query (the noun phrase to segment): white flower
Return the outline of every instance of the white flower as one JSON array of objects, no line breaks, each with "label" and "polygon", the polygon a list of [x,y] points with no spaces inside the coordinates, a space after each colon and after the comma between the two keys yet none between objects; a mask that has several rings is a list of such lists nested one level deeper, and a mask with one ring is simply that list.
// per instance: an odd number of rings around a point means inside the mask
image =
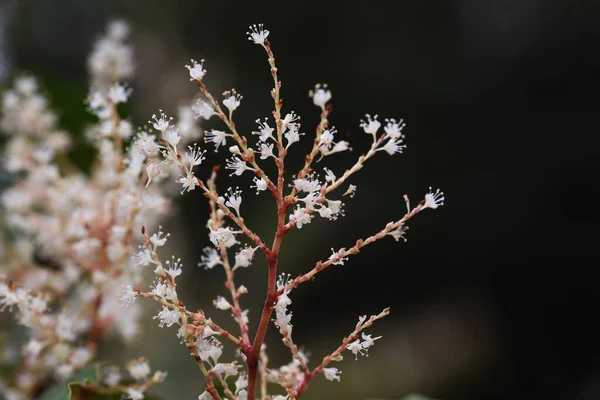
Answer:
[{"label": "white flower", "polygon": [[146,172],[148,176],[148,180],[145,187],[147,188],[153,179],[160,175],[161,173],[159,163],[154,162],[150,162],[147,166],[146,168]]},{"label": "white flower", "polygon": [[180,322],[180,316],[179,311],[170,309],[165,306],[164,305],[162,309],[157,316],[153,317],[153,319],[159,319],[159,327],[165,327],[163,326],[171,327],[172,325]]},{"label": "white flower", "polygon": [[176,129],[171,129],[165,133],[166,139],[167,141],[173,148],[176,151],[177,146],[181,139]]},{"label": "white flower", "polygon": [[298,191],[303,191],[308,193],[312,193],[317,191],[321,189],[321,183],[312,175],[308,177],[311,179],[300,178],[293,180],[294,188]]},{"label": "white flower", "polygon": [[226,132],[213,129],[214,130],[208,131],[206,133],[205,138],[205,142],[207,143],[211,142],[215,144],[215,152],[219,152],[218,151],[219,146],[223,145],[224,147],[226,144],[226,140],[227,136],[232,136],[231,134],[227,134]]},{"label": "white flower", "polygon": [[228,227],[225,228],[219,228],[215,230],[210,229],[210,239],[213,244],[217,246],[225,245],[226,247],[230,247],[237,243],[238,243],[234,235],[239,232],[233,231]]},{"label": "white flower", "polygon": [[368,349],[374,345],[375,340],[377,340],[381,338],[381,336],[374,338],[372,338],[370,334],[368,335],[362,332],[361,336],[363,340],[361,344],[362,348],[366,351],[368,357]]},{"label": "white flower", "polygon": [[121,374],[118,368],[119,367],[110,367],[105,370],[103,380],[106,385],[110,387],[114,387],[118,385],[120,382],[122,378]]},{"label": "white flower", "polygon": [[118,83],[115,83],[109,88],[107,96],[113,104],[123,103],[127,102],[129,96],[131,92],[131,90],[126,89],[124,86]]},{"label": "white flower", "polygon": [[266,143],[268,139],[270,139],[275,140],[273,136],[273,133],[274,129],[269,126],[267,122],[269,118],[265,118],[265,122],[261,122],[260,119],[255,120],[259,127],[259,131],[252,131],[253,136],[254,135],[259,135],[259,141]]},{"label": "white flower", "polygon": [[276,158],[273,152],[274,144],[270,144],[260,143],[260,150],[261,156],[260,158],[264,160],[270,157]]},{"label": "white flower", "polygon": [[192,146],[188,146],[189,152],[186,152],[186,157],[188,161],[190,166],[189,167],[190,170],[194,168],[194,166],[200,165],[205,158],[204,155],[207,151],[201,151],[200,148],[199,149],[195,143],[192,148]]},{"label": "white flower", "polygon": [[290,145],[299,141],[301,135],[304,135],[304,133],[299,133],[298,128],[299,130],[299,125],[295,124],[290,126],[290,128],[286,131],[284,135],[288,142],[286,146],[286,150],[287,149],[291,146]]},{"label": "white flower", "polygon": [[135,388],[131,387],[130,387],[126,390],[128,398],[132,400],[143,400],[145,397],[143,392]]},{"label": "white flower", "polygon": [[348,188],[344,194],[342,195],[344,196],[348,195],[350,198],[354,197],[354,196],[356,192],[357,187],[355,185],[351,184],[350,184]]},{"label": "white flower", "polygon": [[347,347],[347,350],[352,352],[355,356],[355,360],[356,359],[358,358],[358,354],[362,355],[364,350],[360,342],[360,339],[357,339],[349,344]]},{"label": "white flower", "polygon": [[144,380],[150,375],[151,371],[150,367],[148,363],[143,357],[139,359],[130,361],[127,365],[127,369],[129,373],[134,379],[139,380]]},{"label": "white flower", "polygon": [[154,114],[152,116],[152,120],[148,122],[153,124],[154,129],[158,130],[164,133],[165,133],[170,126],[170,122],[172,121],[172,118],[168,118],[162,111],[163,110],[159,110],[159,117]]},{"label": "white flower", "polygon": [[147,266],[151,264],[149,263],[154,263],[154,261],[151,254],[148,250],[148,249],[143,248],[134,255],[133,254],[132,259],[135,265],[140,266]]},{"label": "white flower", "polygon": [[325,376],[327,380],[331,381],[335,380],[340,381],[340,377],[341,371],[340,371],[336,368],[324,368],[323,371]]},{"label": "white flower", "polygon": [[203,68],[203,64],[205,60],[203,58],[199,63],[192,59],[191,62],[192,65],[186,65],[185,67],[189,70],[190,80],[191,81],[198,80],[199,82],[203,78],[207,71]]},{"label": "white flower", "polygon": [[386,125],[384,128],[385,133],[393,140],[396,140],[404,137],[403,133],[402,135],[402,130],[405,126],[405,122],[401,119],[398,121],[392,118],[393,119],[386,119]]},{"label": "white flower", "polygon": [[367,114],[366,115],[367,121],[361,120],[360,125],[364,130],[366,134],[371,134],[375,136],[379,128],[381,127],[381,123],[377,120],[378,116],[371,117],[371,115]]},{"label": "white flower", "polygon": [[[165,234],[161,231],[160,230],[152,235],[151,235],[149,239],[152,244],[153,244],[155,249],[158,247],[164,246],[165,245],[167,240],[170,235],[169,233]],[[159,229],[161,228],[159,225]]]},{"label": "white flower", "polygon": [[226,97],[223,101],[223,103],[229,110],[229,114],[231,118],[232,113],[238,108],[241,102],[242,96],[238,94],[235,90],[235,89],[230,90],[232,91],[226,91],[222,94]]},{"label": "white flower", "polygon": [[334,127],[327,129],[322,132],[319,142],[319,146],[325,145],[329,149],[333,143],[334,138],[334,134],[338,132],[336,130]]},{"label": "white flower", "polygon": [[281,120],[282,126],[282,132],[284,132],[291,127],[296,125],[296,121],[301,118],[300,117],[296,115],[294,111],[289,112],[291,113],[286,114],[286,116]]},{"label": "white flower", "polygon": [[328,182],[332,183],[336,181],[336,177],[334,173],[329,169],[328,168],[324,168],[325,174],[325,181]]},{"label": "white flower", "polygon": [[204,101],[200,100],[198,100],[195,105],[192,106],[192,110],[194,111],[196,118],[200,118],[199,117],[203,118],[207,120],[211,118],[212,116],[216,114],[214,109],[212,105]]},{"label": "white flower", "polygon": [[238,146],[236,145],[229,147],[230,154],[231,153],[237,155],[241,155],[241,152]]},{"label": "white flower", "polygon": [[238,370],[240,367],[238,364],[234,363],[218,363],[213,367],[211,371],[219,375],[225,375],[225,379],[229,376],[234,376],[238,374]]},{"label": "white flower", "polygon": [[123,306],[128,307],[136,301],[137,295],[136,291],[133,290],[132,285],[123,286],[122,284],[121,289],[122,287],[122,293],[119,298],[119,301]]},{"label": "white flower", "polygon": [[257,24],[259,25],[254,24],[254,25],[249,26],[249,30],[247,33],[249,41],[250,39],[254,43],[262,46],[266,48],[265,44],[265,40],[266,40],[270,32],[263,28],[263,24]]},{"label": "white flower", "polygon": [[332,147],[334,148],[329,149],[325,146],[323,146],[319,147],[322,157],[330,155],[339,152],[345,151],[350,149],[349,144],[349,142],[345,141],[339,141]]},{"label": "white flower", "polygon": [[240,391],[246,391],[242,389],[247,388],[248,384],[248,379],[247,375],[243,374],[240,374],[237,379],[235,383],[235,393],[240,394]]},{"label": "white flower", "polygon": [[392,155],[396,153],[402,153],[403,149],[407,146],[400,143],[402,143],[402,139],[396,139],[398,140],[392,139],[390,138],[384,146],[378,149],[378,151],[381,150],[385,151],[390,155]]},{"label": "white flower", "polygon": [[235,264],[232,270],[235,270],[240,267],[246,267],[250,266],[256,249],[258,247],[245,247],[235,255]]},{"label": "white flower", "polygon": [[237,189],[234,192],[232,188],[229,188],[229,191],[227,195],[227,200],[225,204],[228,207],[233,208],[236,212],[239,217],[240,214],[240,207],[242,200],[241,194],[241,190]]},{"label": "white flower", "polygon": [[195,187],[198,183],[198,182],[197,178],[191,173],[189,173],[185,176],[182,177],[177,181],[182,184],[183,189],[181,193],[182,194],[186,191],[190,191],[195,189]]},{"label": "white flower", "polygon": [[290,220],[293,221],[296,225],[298,229],[302,228],[303,224],[307,224],[311,222],[311,215],[306,212],[305,208],[299,207],[294,210],[294,211],[292,215],[290,215]]},{"label": "white flower", "polygon": [[444,204],[444,193],[437,189],[434,194],[431,187],[429,187],[429,192],[425,196],[425,201],[421,209],[422,210],[428,208],[435,209]]},{"label": "white flower", "polygon": [[256,184],[249,187],[253,188],[252,187],[256,188],[257,192],[255,193],[257,194],[261,191],[265,191],[267,188],[267,183],[264,178],[253,177],[253,182]]},{"label": "white flower", "polygon": [[205,269],[211,269],[218,265],[223,263],[220,256],[216,249],[211,247],[207,247],[203,249],[204,255],[201,256],[201,262],[197,266],[204,266]]},{"label": "white flower", "polygon": [[172,259],[166,261],[166,264],[169,268],[164,271],[173,279],[173,280],[182,273],[181,264],[181,258],[175,259],[175,256],[172,256]]},{"label": "white flower", "polygon": [[222,296],[218,296],[216,300],[213,300],[213,305],[217,308],[221,310],[227,310],[231,308],[232,307],[230,303],[223,297]]},{"label": "white flower", "polygon": [[234,175],[241,176],[246,170],[250,170],[254,171],[254,169],[248,166],[245,161],[236,156],[226,161],[226,169],[229,169],[234,171],[230,176]]},{"label": "white flower", "polygon": [[329,258],[329,260],[336,260],[331,263],[334,265],[343,265],[344,263],[348,258],[349,257],[343,257],[345,251],[344,247],[338,251],[335,251],[332,247],[332,254]]},{"label": "white flower", "polygon": [[406,243],[407,239],[405,236],[406,232],[408,228],[408,226],[400,226],[400,227],[388,233],[388,235],[392,236],[397,242],[401,239],[403,239]]},{"label": "white flower", "polygon": [[327,84],[322,85],[320,84],[316,84],[314,90],[309,91],[309,97],[312,97],[314,104],[319,107],[325,111],[326,103],[332,98],[331,91],[327,89]]}]

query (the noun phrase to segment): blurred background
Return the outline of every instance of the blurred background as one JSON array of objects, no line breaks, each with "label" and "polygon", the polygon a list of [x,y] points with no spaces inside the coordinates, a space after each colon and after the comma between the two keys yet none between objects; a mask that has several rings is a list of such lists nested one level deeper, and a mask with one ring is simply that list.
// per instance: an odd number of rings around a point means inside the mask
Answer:
[{"label": "blurred background", "polygon": [[[596,0],[383,0],[332,2],[321,1],[210,1],[0,0],[0,74],[5,86],[13,75],[26,70],[38,76],[61,114],[62,125],[79,138],[86,123],[93,120],[82,102],[87,93],[86,56],[109,19],[120,16],[131,23],[137,68],[132,105],[128,110],[137,125],[143,125],[160,107],[170,114],[197,94],[183,66],[192,58],[206,58],[207,86],[216,95],[234,86],[245,97],[236,114],[237,125],[248,134],[256,127],[253,120],[270,115],[272,83],[264,51],[246,40],[247,25],[262,21],[269,30],[279,69],[285,110],[301,114],[306,137],[289,158],[299,166],[318,121],[318,110],[306,95],[316,82],[327,82],[333,94],[331,122],[353,146],[353,152],[329,157],[329,168],[339,174],[370,144],[358,124],[365,113],[405,119],[408,148],[402,156],[376,156],[351,182],[358,186],[357,195],[346,203],[346,216],[333,223],[320,219],[289,235],[283,247],[280,269],[295,276],[331,254],[330,248],[348,246],[404,214],[403,193],[418,203],[430,185],[444,189],[447,201],[443,208],[422,213],[409,224],[408,243],[386,240],[369,247],[343,265],[330,269],[292,293],[294,337],[315,362],[331,351],[352,330],[360,315],[375,313],[389,305],[393,312],[370,331],[383,336],[367,357],[354,361],[349,354],[339,366],[343,372],[341,383],[315,379],[305,397],[312,399],[396,399],[415,391],[441,400],[502,399],[600,399],[600,300],[597,246],[599,221],[597,203],[600,172],[597,161],[600,108],[600,2]],[[177,199],[176,209],[164,227],[172,233],[172,252],[183,258],[182,295],[191,308],[210,307],[211,298],[224,293],[222,271],[196,268],[202,248],[209,243],[205,226],[208,209],[203,197],[196,192]],[[169,370],[168,380],[154,391],[172,400],[197,398],[203,379],[172,329],[160,328],[150,319],[155,307],[149,303],[143,339],[133,347],[106,346],[105,358],[124,359],[147,354],[153,367]],[[239,273],[240,281],[252,289],[243,304],[256,324],[262,305],[266,276],[265,261],[258,256],[254,266]],[[275,226],[270,198],[246,192],[243,208],[247,223],[261,234],[271,235]],[[267,337],[273,366],[291,361],[274,328]],[[70,155],[84,169],[93,154],[84,146]],[[223,174],[218,187],[248,186],[249,178],[234,180]],[[214,318],[228,324],[229,314],[213,312]],[[223,163],[224,153],[208,161]],[[208,121],[205,128],[219,127],[217,121]]]}]

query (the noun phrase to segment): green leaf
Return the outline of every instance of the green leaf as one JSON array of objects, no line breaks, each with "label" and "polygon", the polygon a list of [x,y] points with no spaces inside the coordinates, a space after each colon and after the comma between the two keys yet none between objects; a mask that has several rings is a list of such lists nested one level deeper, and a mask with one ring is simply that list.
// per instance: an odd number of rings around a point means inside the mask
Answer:
[{"label": "green leaf", "polygon": [[69,382],[64,381],[58,382],[40,396],[38,400],[72,400],[72,390],[74,386],[80,386],[84,384],[94,383],[98,383],[98,365],[95,364],[83,369],[73,376]]}]

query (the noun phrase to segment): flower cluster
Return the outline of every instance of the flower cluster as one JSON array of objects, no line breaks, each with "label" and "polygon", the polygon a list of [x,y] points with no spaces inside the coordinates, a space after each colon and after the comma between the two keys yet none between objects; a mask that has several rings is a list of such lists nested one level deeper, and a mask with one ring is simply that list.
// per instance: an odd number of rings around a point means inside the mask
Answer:
[{"label": "flower cluster", "polygon": [[[139,335],[140,297],[158,304],[155,318],[159,327],[176,328],[176,336],[187,348],[207,384],[198,399],[256,399],[258,395],[276,400],[298,399],[313,379],[322,374],[328,381],[341,381],[341,370],[331,364],[342,362],[344,352],[365,356],[380,338],[364,331],[389,313],[389,308],[369,317],[363,316],[340,346],[310,366],[310,360],[293,340],[292,307],[293,290],[332,265],[342,266],[364,247],[388,236],[405,240],[407,221],[422,211],[443,205],[443,192],[430,190],[415,208],[405,195],[406,213],[374,234],[336,251],[296,277],[278,271],[279,252],[285,236],[294,229],[309,229],[314,217],[334,221],[345,215],[344,195],[351,199],[357,191],[351,180],[376,154],[398,155],[405,149],[404,120],[367,115],[358,125],[373,143],[345,172],[316,167],[317,162],[351,148],[330,123],[332,93],[327,85],[317,84],[308,94],[321,113],[311,149],[304,159],[304,164],[291,175],[286,156],[308,134],[294,110],[283,112],[277,66],[267,30],[261,25],[251,25],[247,38],[265,51],[274,85],[270,93],[274,101],[271,116],[256,119],[257,129],[244,137],[234,121],[234,112],[243,106],[244,97],[234,89],[224,91],[221,98],[214,97],[206,86],[205,60],[186,65],[190,79],[198,86],[201,99],[191,106],[180,108],[177,121],[162,110],[151,116],[148,126],[137,129],[119,114],[118,105],[128,102],[133,90],[120,80],[129,78],[133,71],[131,47],[127,43],[127,25],[115,21],[97,44],[88,62],[93,83],[86,103],[98,121],[86,129],[86,138],[99,155],[90,173],[85,175],[64,156],[70,137],[58,128],[58,118],[49,108],[32,77],[23,77],[3,96],[1,128],[8,136],[4,165],[15,177],[15,184],[2,195],[2,209],[11,240],[0,270],[7,278],[0,282],[0,308],[15,312],[19,323],[30,329],[31,337],[23,348],[18,377],[0,387],[8,399],[29,399],[51,375],[55,380],[68,377],[94,359],[99,341],[115,332],[128,341]],[[158,225],[176,191],[183,193],[199,190],[210,204],[205,247],[197,265],[207,270],[222,269],[225,277],[224,290],[213,299],[214,317],[208,308],[191,310],[177,292],[177,280],[186,272],[179,257],[162,258],[169,236]],[[277,208],[277,225],[272,239],[264,239],[245,223],[244,184],[231,185],[223,192],[216,188],[220,167],[204,168],[205,151],[195,142],[203,136],[196,120],[208,120],[216,116],[225,126],[205,132],[204,143],[229,153],[225,166],[233,180],[248,178],[246,185],[257,195],[271,194]],[[126,366],[134,384],[124,384],[118,368],[105,369],[103,384],[85,387],[97,393],[122,393],[133,399],[143,399],[146,388],[166,377],[161,371],[152,375],[146,359],[139,359]],[[255,333],[249,330],[249,310],[241,305],[248,288],[235,279],[238,268],[250,268],[261,255],[266,261],[267,290]],[[290,363],[277,367],[270,366],[264,337],[272,323],[278,329],[283,343],[290,351]],[[226,330],[217,322],[224,313],[235,322],[236,330]],[[144,291],[142,275],[150,268],[154,282]],[[265,171],[265,163],[272,163],[278,172],[270,176]]]}]

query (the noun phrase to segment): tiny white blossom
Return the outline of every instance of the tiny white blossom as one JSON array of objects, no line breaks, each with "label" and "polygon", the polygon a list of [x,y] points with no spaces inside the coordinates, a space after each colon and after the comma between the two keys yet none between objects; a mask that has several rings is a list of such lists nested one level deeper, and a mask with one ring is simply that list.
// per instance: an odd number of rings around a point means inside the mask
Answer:
[{"label": "tiny white blossom", "polygon": [[328,182],[332,183],[336,181],[336,177],[334,173],[329,169],[328,168],[324,168],[325,173],[326,173],[325,177],[325,181]]},{"label": "tiny white blossom", "polygon": [[404,136],[402,133],[402,129],[406,126],[402,118],[398,121],[392,118],[392,119],[385,119],[386,125],[384,128],[385,133],[393,140],[404,138]]},{"label": "tiny white blossom", "polygon": [[219,152],[218,151],[219,146],[225,146],[226,144],[226,140],[227,136],[233,136],[223,131],[212,129],[214,130],[207,131],[204,139],[206,143],[210,143],[211,142],[215,144],[215,152]]},{"label": "tiny white blossom", "polygon": [[150,367],[148,363],[143,357],[139,359],[130,361],[127,365],[127,369],[129,373],[134,379],[139,380],[144,380],[150,375],[151,371]]},{"label": "tiny white blossom", "polygon": [[212,116],[216,114],[216,113],[212,105],[207,102],[200,100],[198,100],[195,105],[192,106],[192,109],[195,114],[196,118],[202,118],[207,120],[211,118]]},{"label": "tiny white blossom", "polygon": [[377,120],[378,116],[371,117],[371,115],[367,114],[366,115],[367,121],[361,120],[360,125],[364,130],[365,132],[369,134],[376,135],[377,131],[381,127],[381,123]]},{"label": "tiny white blossom", "polygon": [[217,250],[211,247],[207,247],[203,249],[204,255],[201,256],[201,262],[197,266],[204,266],[205,269],[212,269],[217,265],[222,264],[221,258]]},{"label": "tiny white blossom", "polygon": [[260,191],[264,191],[266,190],[268,186],[267,183],[264,178],[253,177],[253,182],[256,184],[249,187],[254,188],[256,188],[256,194],[259,194]]},{"label": "tiny white blossom", "polygon": [[127,102],[129,96],[132,90],[125,88],[122,84],[116,83],[109,88],[107,96],[111,102],[115,104]]},{"label": "tiny white blossom", "polygon": [[237,243],[238,243],[234,235],[239,232],[233,231],[228,227],[225,228],[219,228],[215,230],[210,229],[210,239],[213,244],[217,246],[225,245],[226,247],[230,247]]},{"label": "tiny white blossom", "polygon": [[301,229],[304,224],[307,224],[311,222],[311,215],[306,212],[305,208],[299,207],[294,210],[294,211],[292,215],[290,215],[290,220],[294,220],[293,221],[298,229]]},{"label": "tiny white blossom", "polygon": [[180,141],[181,141],[181,137],[178,133],[176,129],[171,129],[164,133],[165,134],[167,142],[172,146],[174,150],[177,150],[177,146]]},{"label": "tiny white blossom", "polygon": [[138,389],[132,387],[128,387],[126,391],[128,398],[132,400],[143,400],[145,397],[143,392]]},{"label": "tiny white blossom", "polygon": [[152,180],[161,174],[159,163],[154,162],[150,162],[147,166],[146,168],[146,172],[148,176],[148,180],[145,187],[147,188],[150,184]]},{"label": "tiny white blossom", "polygon": [[291,113],[286,114],[286,116],[281,120],[282,126],[282,132],[286,132],[289,129],[296,126],[297,125],[296,121],[300,119],[300,117],[296,115],[294,111],[289,112]]},{"label": "tiny white blossom", "polygon": [[166,265],[169,267],[165,271],[174,281],[177,276],[181,275],[182,271],[181,266],[182,266],[180,258],[176,259],[175,260],[175,256],[172,256],[172,259],[166,261]]},{"label": "tiny white blossom", "polygon": [[258,123],[259,131],[252,131],[253,136],[254,135],[258,135],[259,137],[259,141],[265,143],[270,139],[275,140],[273,136],[274,128],[270,127],[268,124],[268,118],[265,118],[264,122],[261,122],[259,118],[256,121],[257,125]]},{"label": "tiny white blossom", "polygon": [[241,190],[240,191],[237,187],[235,191],[231,188],[230,187],[227,196],[227,200],[225,204],[228,207],[233,208],[236,212],[239,217],[240,214],[240,206],[242,201]]},{"label": "tiny white blossom", "polygon": [[362,355],[364,350],[360,342],[360,339],[357,339],[349,344],[347,347],[347,350],[352,352],[355,356],[355,360],[356,359],[358,358],[358,354]]},{"label": "tiny white blossom", "polygon": [[163,326],[171,327],[172,325],[180,322],[180,316],[179,311],[170,309],[165,306],[164,305],[162,309],[157,316],[153,317],[153,319],[159,319],[159,327],[165,327]]},{"label": "tiny white blossom", "polygon": [[229,147],[230,154],[231,153],[237,155],[241,155],[241,152],[238,146],[236,145]]},{"label": "tiny white blossom", "polygon": [[207,71],[203,68],[204,59],[200,60],[200,63],[199,63],[192,59],[191,62],[191,66],[189,65],[184,66],[189,70],[190,80],[191,81],[197,80],[200,81],[205,75]]},{"label": "tiny white blossom", "polygon": [[394,155],[396,153],[402,153],[403,149],[407,146],[400,143],[402,143],[402,139],[399,139],[395,140],[390,138],[384,146],[378,149],[379,150],[377,151],[382,150],[386,152],[390,155]]},{"label": "tiny white blossom", "polygon": [[163,110],[159,110],[159,117],[154,114],[152,116],[152,120],[148,122],[153,124],[154,129],[155,129],[164,133],[167,131],[170,126],[170,122],[172,121],[172,118],[168,118],[162,111]]},{"label": "tiny white blossom", "polygon": [[243,97],[237,93],[235,89],[231,89],[233,90],[223,92],[225,99],[223,100],[223,104],[228,108],[230,117],[231,118],[232,113],[238,108],[240,104]]},{"label": "tiny white blossom", "polygon": [[405,236],[406,232],[408,228],[408,226],[400,226],[400,227],[388,233],[388,235],[393,236],[394,240],[398,241],[402,238],[406,243],[407,239]]},{"label": "tiny white blossom", "polygon": [[361,344],[362,348],[366,350],[366,354],[368,357],[368,349],[374,345],[375,340],[377,340],[381,338],[381,336],[373,338],[370,334],[365,334],[364,331],[361,335],[363,341]]},{"label": "tiny white blossom", "polygon": [[313,98],[313,103],[317,106],[324,110],[325,110],[326,104],[332,98],[331,91],[327,89],[327,84],[320,85],[322,84],[316,84],[314,90],[309,91],[309,97]]},{"label": "tiny white blossom", "polygon": [[[152,244],[153,244],[155,249],[158,247],[164,246],[166,244],[167,240],[170,235],[169,233],[165,234],[161,231],[159,230],[158,232],[151,235],[149,239]],[[160,226],[159,229],[161,228]]]},{"label": "tiny white blossom", "polygon": [[250,170],[254,171],[254,169],[248,166],[246,162],[239,158],[240,157],[235,156],[230,159],[228,159],[226,165],[226,169],[229,169],[234,171],[230,176],[234,175],[241,176],[246,170]]},{"label": "tiny white blossom", "polygon": [[349,257],[343,257],[345,249],[343,248],[338,251],[335,251],[332,247],[332,254],[329,258],[329,260],[336,260],[331,263],[334,265],[343,265],[344,263],[348,258]]},{"label": "tiny white blossom", "polygon": [[147,266],[154,262],[154,261],[151,254],[148,250],[148,249],[143,248],[134,255],[133,254],[132,259],[135,265],[142,266]]},{"label": "tiny white blossom", "polygon": [[260,158],[264,160],[270,157],[276,158],[276,157],[273,152],[274,145],[273,143],[269,144],[264,143],[260,143],[260,150],[261,156]]},{"label": "tiny white blossom", "polygon": [[421,210],[428,208],[435,209],[444,204],[444,193],[438,189],[434,192],[432,192],[432,188],[429,186],[429,192],[425,196],[425,201],[423,206]]},{"label": "tiny white blossom", "polygon": [[340,381],[340,377],[341,371],[340,371],[336,368],[324,368],[323,371],[325,376],[327,380],[331,381],[335,380]]},{"label": "tiny white blossom", "polygon": [[246,267],[250,266],[256,249],[258,247],[245,247],[237,253],[235,257],[235,264],[232,270],[234,270],[240,267]]},{"label": "tiny white blossom", "polygon": [[123,306],[128,307],[132,304],[134,303],[137,298],[137,293],[133,290],[132,285],[129,285],[125,286],[121,286],[122,290],[122,293],[119,298],[119,301]]},{"label": "tiny white blossom", "polygon": [[245,33],[248,35],[248,39],[254,43],[262,46],[266,48],[265,44],[265,40],[266,40],[270,32],[263,28],[263,24],[254,24],[249,27],[249,31]]},{"label": "tiny white blossom", "polygon": [[189,173],[185,176],[182,177],[177,181],[182,184],[183,189],[180,194],[182,194],[186,191],[190,191],[194,190],[196,185],[198,184],[198,179],[191,173]]},{"label": "tiny white blossom", "polygon": [[203,151],[194,144],[192,148],[192,146],[188,146],[189,152],[186,153],[186,157],[189,163],[189,168],[190,170],[194,168],[195,166],[200,165],[205,158],[204,155],[207,151]]},{"label": "tiny white blossom", "polygon": [[351,184],[350,184],[348,188],[344,194],[342,195],[345,196],[347,195],[352,198],[355,195],[357,187],[355,185]]},{"label": "tiny white blossom", "polygon": [[232,307],[230,303],[223,297],[222,296],[218,296],[216,300],[213,300],[213,305],[217,308],[221,310],[227,310],[231,308]]}]

